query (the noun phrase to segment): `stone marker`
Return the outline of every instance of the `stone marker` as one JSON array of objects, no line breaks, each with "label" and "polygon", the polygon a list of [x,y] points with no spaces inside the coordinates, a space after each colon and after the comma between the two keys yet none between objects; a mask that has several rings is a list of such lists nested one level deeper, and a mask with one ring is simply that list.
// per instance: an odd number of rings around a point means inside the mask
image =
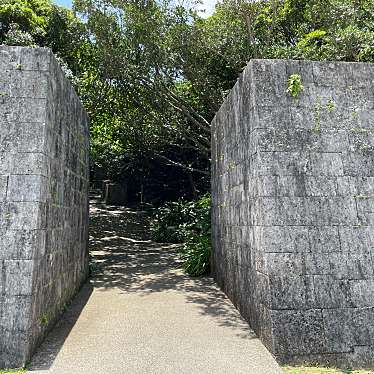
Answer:
[{"label": "stone marker", "polygon": [[87,276],[88,268],[88,132],[87,117],[80,101],[50,50],[39,48],[6,47],[1,45],[0,50],[0,367],[21,367],[27,362],[33,352]]},{"label": "stone marker", "polygon": [[[374,65],[357,63],[340,63],[270,60],[253,60],[248,65],[212,122],[212,183],[213,205],[213,265],[215,278],[272,353],[284,362],[303,362],[374,367],[374,110]],[[294,97],[287,90],[296,89]],[[292,86],[298,79],[301,84]]]},{"label": "stone marker", "polygon": [[110,205],[117,205],[124,206],[127,202],[127,192],[125,188],[122,184],[118,183],[106,183],[105,188],[105,204]]},{"label": "stone marker", "polygon": [[112,183],[112,181],[107,179],[101,182],[101,196],[105,201],[106,191],[106,185]]}]

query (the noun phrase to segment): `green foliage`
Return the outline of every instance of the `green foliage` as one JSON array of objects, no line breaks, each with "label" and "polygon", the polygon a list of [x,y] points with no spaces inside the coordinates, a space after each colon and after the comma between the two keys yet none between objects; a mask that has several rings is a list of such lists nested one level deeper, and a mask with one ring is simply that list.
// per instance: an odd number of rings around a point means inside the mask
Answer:
[{"label": "green foliage", "polygon": [[60,58],[60,62],[70,68],[65,71],[71,71],[78,72],[79,68],[79,58],[82,54],[83,42],[84,38],[83,25],[81,21],[75,17],[72,11],[56,5],[50,0],[2,0],[0,6],[0,44],[12,45],[49,47]]},{"label": "green foliage", "polygon": [[19,25],[15,23],[11,23],[9,26],[8,32],[6,34],[4,38],[4,44],[9,45],[28,46],[32,47],[35,46],[35,42],[32,36],[28,32],[22,31]]},{"label": "green foliage", "polygon": [[161,207],[156,210],[153,218],[151,227],[152,237],[156,242],[179,243],[183,242],[185,234],[183,228],[184,223],[191,221],[190,212],[188,202],[181,200],[174,202],[170,202]]},{"label": "green foliage", "polygon": [[335,102],[331,99],[330,99],[326,105],[326,109],[329,111],[331,111],[335,110],[336,106]]},{"label": "green foliage", "polygon": [[301,80],[301,76],[298,74],[293,74],[289,77],[288,81],[288,84],[287,91],[291,96],[295,98],[304,90],[304,86],[302,84]]},{"label": "green foliage", "polygon": [[0,374],[22,374],[26,373],[26,370],[24,369],[0,369]]},{"label": "green foliage", "polygon": [[[189,171],[209,175],[210,145],[210,122],[245,65],[253,58],[286,58],[320,60],[365,61],[374,61],[374,6],[372,1],[338,0],[308,0],[240,1],[224,0],[219,2],[213,15],[204,19],[191,9],[186,9],[170,1],[124,2],[115,2],[108,0],[75,0],[75,8],[86,20],[87,47],[85,58],[81,60],[85,67],[80,82],[80,91],[91,118],[93,162],[102,163],[102,148],[111,148],[109,154],[126,154],[133,158],[161,159],[171,167],[181,167]],[[289,93],[295,97],[302,91],[301,82],[296,79],[291,82]]]},{"label": "green foliage", "polygon": [[80,92],[91,119],[92,147],[95,163],[103,163],[102,158],[95,157],[102,154],[101,148],[110,147],[112,153],[126,154],[138,163],[138,159],[161,160],[169,167],[178,167],[190,172],[198,172],[204,175],[209,175],[210,141],[210,128],[209,123],[215,111],[205,102],[200,101],[200,91],[195,86],[189,76],[193,76],[192,56],[186,48],[192,41],[190,37],[195,16],[188,9],[165,2],[150,1],[144,2],[118,2],[75,0],[75,9],[87,20],[86,27],[89,45],[88,51],[90,58],[85,59],[84,73],[81,77]]},{"label": "green foliage", "polygon": [[194,236],[191,240],[186,243],[183,251],[181,257],[184,262],[183,267],[186,272],[187,273],[192,276],[199,276],[209,272],[210,267],[211,247],[211,239],[210,235],[206,234],[206,235],[201,234],[198,236]]},{"label": "green foliage", "polygon": [[206,207],[204,204],[205,200],[191,201],[181,199],[174,202],[169,202],[155,210],[154,217],[151,228],[153,241],[154,240],[158,242],[179,243],[184,243],[188,238],[188,233],[191,231],[195,232],[199,230],[199,225],[204,224],[204,220],[206,213]]},{"label": "green foliage", "polygon": [[156,210],[152,224],[152,235],[154,240],[160,242],[183,243],[181,257],[184,263],[183,267],[187,273],[193,276],[199,276],[209,271],[211,247],[211,229],[210,210],[211,200],[208,194],[196,201],[188,201],[182,200],[168,203]]},{"label": "green foliage", "polygon": [[49,323],[49,318],[47,314],[45,314],[39,317],[39,321],[41,326],[47,326]]},{"label": "green foliage", "polygon": [[[210,122],[226,95],[249,60],[256,58],[280,58],[374,62],[374,3],[370,0],[245,0],[241,1],[221,0],[212,16],[203,18],[192,9],[183,7],[172,1],[148,1],[74,0],[74,12],[57,6],[50,0],[2,0],[0,6],[0,43],[23,45],[37,45],[50,47],[60,57],[65,71],[74,83],[90,117],[92,163],[108,170],[112,179],[119,179],[124,170],[139,170],[138,177],[148,176],[148,166],[160,161],[172,178],[176,167],[185,173],[186,179],[192,175],[194,185],[210,176]],[[302,91],[301,82],[296,76],[289,81],[288,92],[296,98]],[[320,132],[320,111],[326,108],[315,108],[316,125],[313,131]]]},{"label": "green foliage", "polygon": [[314,30],[301,37],[296,46],[296,48],[299,54],[308,59],[320,59],[324,57],[324,52],[325,46],[327,42],[327,32],[323,30]]}]

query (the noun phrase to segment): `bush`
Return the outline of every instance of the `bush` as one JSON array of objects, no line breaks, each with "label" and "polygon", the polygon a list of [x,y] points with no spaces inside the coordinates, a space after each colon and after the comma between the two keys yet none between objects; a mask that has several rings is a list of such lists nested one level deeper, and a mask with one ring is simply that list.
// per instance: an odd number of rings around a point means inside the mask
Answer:
[{"label": "bush", "polygon": [[192,240],[185,243],[181,255],[183,262],[183,267],[186,272],[192,276],[199,276],[209,272],[210,268],[211,244],[211,238],[210,234],[199,235],[201,236],[195,236]]},{"label": "bush", "polygon": [[193,222],[192,220],[189,203],[182,199],[175,202],[169,202],[156,210],[151,225],[152,239],[157,242],[178,243],[183,243],[185,240],[184,224]]},{"label": "bush", "polygon": [[183,267],[187,273],[193,276],[199,276],[209,271],[211,248],[211,232],[210,209],[211,202],[210,195],[206,195],[196,201],[187,201],[182,199],[175,202],[170,202],[161,207],[156,210],[152,224],[152,236],[154,240],[158,242],[183,243],[181,253],[181,257],[184,263]]}]

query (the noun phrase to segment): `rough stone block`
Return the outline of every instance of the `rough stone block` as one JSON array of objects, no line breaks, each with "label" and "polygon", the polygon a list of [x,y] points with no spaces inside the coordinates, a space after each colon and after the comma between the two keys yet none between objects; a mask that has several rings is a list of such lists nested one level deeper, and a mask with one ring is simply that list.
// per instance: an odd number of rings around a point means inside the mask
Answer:
[{"label": "rough stone block", "polygon": [[19,202],[15,203],[11,202],[7,202],[0,205],[0,219],[2,228],[9,231],[14,230],[22,230],[26,229],[33,230],[40,228],[40,224],[39,217],[40,207],[37,202]]},{"label": "rough stone block", "polygon": [[[212,122],[212,192],[213,270],[217,281],[239,309],[269,349],[283,362],[334,364],[348,366],[374,366],[374,300],[373,296],[374,262],[373,252],[374,238],[374,133],[372,127],[374,116],[374,102],[371,82],[374,76],[374,65],[366,64],[268,60],[255,60],[250,62]],[[304,90],[296,99],[287,94],[287,82],[290,74],[300,74]]]},{"label": "rough stone block", "polygon": [[6,176],[1,176],[0,174],[0,202],[6,200],[7,193],[8,181],[8,177]]},{"label": "rough stone block", "polygon": [[293,274],[286,275],[286,274],[279,273],[279,276],[270,276],[270,309],[276,309],[274,310],[285,309],[296,309],[296,310],[305,308],[306,304],[306,292],[304,280],[302,276],[298,276]]},{"label": "rough stone block", "polygon": [[337,252],[341,250],[340,234],[337,226],[323,226],[321,227],[309,227],[309,235],[310,243],[312,243],[311,247],[311,251],[316,253],[323,252]]},{"label": "rough stone block", "polygon": [[335,279],[335,278],[325,273],[326,274],[317,275],[313,277],[314,295],[314,306],[317,308],[331,308],[348,307],[352,306],[351,293],[350,285],[348,280]]},{"label": "rough stone block", "polygon": [[259,226],[255,228],[255,234],[257,247],[262,249],[267,252],[309,252],[310,248],[308,228],[306,228],[295,226]]},{"label": "rough stone block", "polygon": [[45,105],[46,107],[46,99],[23,98],[11,97],[4,96],[0,98],[0,113],[5,121],[12,122],[45,122],[46,120]]},{"label": "rough stone block", "polygon": [[[55,323],[63,306],[70,300],[87,276],[88,266],[88,128],[86,115],[79,100],[51,52],[47,49],[0,46],[0,367],[21,367],[25,365],[51,325]],[[41,318],[49,322],[41,324]]]},{"label": "rough stone block", "polygon": [[45,250],[46,245],[45,242],[45,237],[46,235],[45,230],[7,230],[6,228],[2,227],[0,231],[0,248],[7,248],[7,251],[0,251],[0,260],[9,259],[30,259],[39,257]]},{"label": "rough stone block", "polygon": [[49,165],[48,158],[45,154],[41,153],[30,153],[19,153],[11,154],[11,159],[9,163],[9,174],[31,174],[47,176],[48,172]]},{"label": "rough stone block", "polygon": [[7,122],[0,123],[0,126],[4,129],[0,134],[0,147],[3,152],[18,153],[43,153],[45,150],[45,133],[46,129],[44,123],[23,123],[21,127],[19,123]]},{"label": "rough stone block", "polygon": [[[305,188],[305,194],[308,196],[337,196],[337,178],[328,176],[308,176],[304,178]],[[289,185],[287,189],[290,189]]]},{"label": "rough stone block", "polygon": [[318,353],[325,350],[324,331],[324,322],[321,310],[316,309],[316,310],[311,309],[303,311],[293,310],[275,310],[270,313],[274,328],[273,329],[273,335],[275,339],[274,348],[276,353],[285,356],[299,354],[307,354]]},{"label": "rough stone block", "polygon": [[127,195],[126,190],[121,184],[115,183],[106,183],[105,186],[105,203],[109,205],[125,205],[127,201]]},{"label": "rough stone block", "polygon": [[32,294],[33,267],[34,263],[33,260],[5,260],[3,263],[4,268],[3,271],[5,282],[3,289],[5,295],[20,296],[27,296]]},{"label": "rough stone block", "polygon": [[8,201],[16,202],[29,201],[34,201],[38,202],[45,201],[46,197],[46,190],[47,178],[43,177],[39,175],[11,175],[9,178],[7,198]]},{"label": "rough stone block", "polygon": [[327,275],[331,274],[330,261],[330,253],[322,252],[313,252],[311,253],[305,253],[303,259],[300,259],[301,264],[304,264],[305,274],[312,275]]}]

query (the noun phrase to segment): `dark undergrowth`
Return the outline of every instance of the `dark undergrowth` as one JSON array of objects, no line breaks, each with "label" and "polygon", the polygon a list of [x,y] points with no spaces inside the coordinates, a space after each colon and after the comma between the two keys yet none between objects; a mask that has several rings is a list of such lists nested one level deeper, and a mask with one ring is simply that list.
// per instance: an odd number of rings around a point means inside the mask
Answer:
[{"label": "dark undergrowth", "polygon": [[211,241],[211,196],[207,194],[195,201],[188,201],[181,199],[175,202],[170,202],[155,210],[151,227],[152,239],[157,242],[178,243],[183,243],[181,251],[181,258],[183,261],[183,268],[190,276],[199,276],[208,273],[210,269]]}]

